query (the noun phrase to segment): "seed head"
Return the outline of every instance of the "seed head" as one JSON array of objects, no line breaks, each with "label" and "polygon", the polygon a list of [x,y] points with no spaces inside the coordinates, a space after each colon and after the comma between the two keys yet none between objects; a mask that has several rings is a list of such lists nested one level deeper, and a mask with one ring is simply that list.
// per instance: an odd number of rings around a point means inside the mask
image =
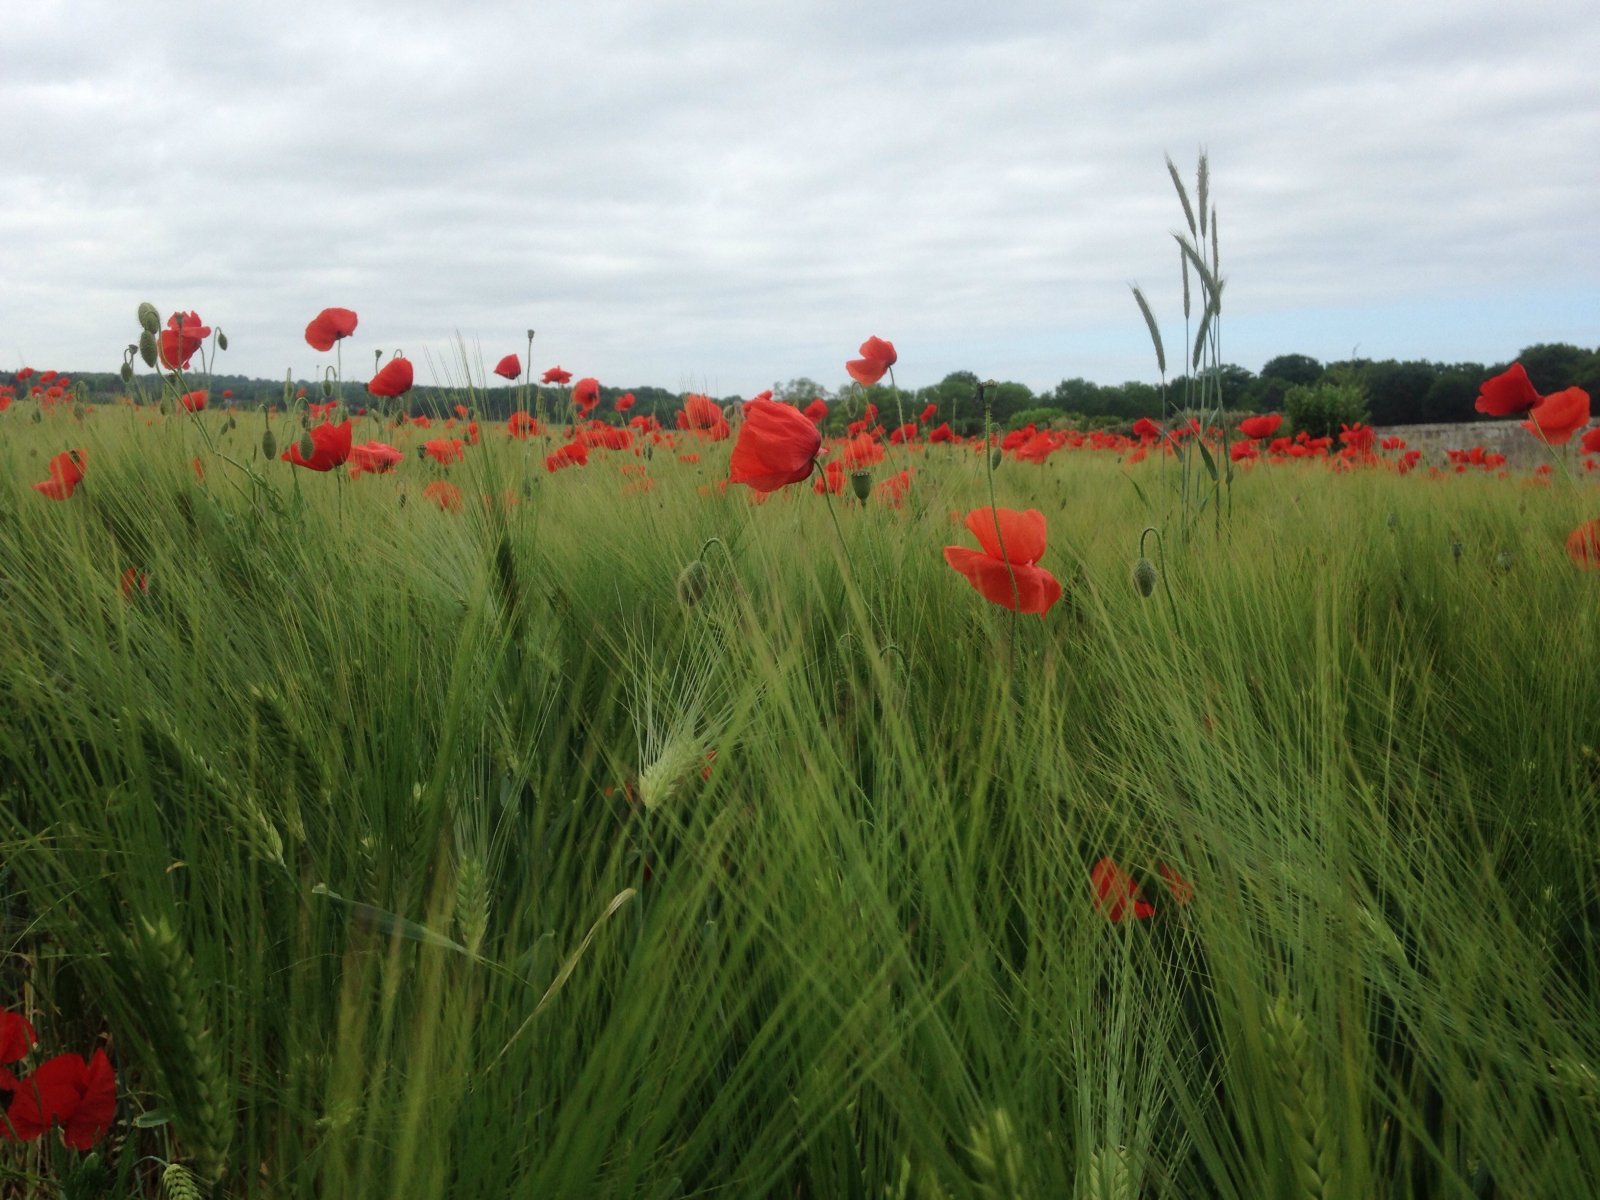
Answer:
[{"label": "seed head", "polygon": [[857,469],[850,474],[850,481],[852,492],[861,503],[866,503],[872,491],[873,485],[872,471],[865,469]]}]

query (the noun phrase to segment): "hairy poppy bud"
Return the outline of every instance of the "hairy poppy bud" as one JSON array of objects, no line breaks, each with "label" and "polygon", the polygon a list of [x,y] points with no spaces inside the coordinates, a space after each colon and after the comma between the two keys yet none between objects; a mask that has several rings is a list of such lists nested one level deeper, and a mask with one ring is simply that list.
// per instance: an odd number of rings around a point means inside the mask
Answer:
[{"label": "hairy poppy bud", "polygon": [[170,415],[173,411],[171,402],[168,398],[163,397],[158,406],[159,413],[163,416]]},{"label": "hairy poppy bud", "polygon": [[332,379],[325,377],[322,381],[322,392],[325,398],[333,396],[334,386]]},{"label": "hairy poppy bud", "polygon": [[138,346],[139,354],[148,367],[155,368],[157,361],[157,344],[155,336],[150,330],[141,331]]},{"label": "hairy poppy bud", "polygon": [[143,302],[138,305],[137,318],[142,330],[152,336],[156,335],[160,329],[160,319],[158,309],[152,304],[148,302]]},{"label": "hairy poppy bud", "polygon": [[216,336],[216,344],[219,349],[225,351],[228,349],[228,339],[226,335],[222,330],[218,329]]},{"label": "hairy poppy bud", "polygon": [[1003,451],[1001,447],[996,446],[991,450],[990,457],[990,463],[991,469],[997,469],[1003,460]]},{"label": "hairy poppy bud", "polygon": [[264,459],[271,461],[277,457],[277,440],[270,427],[264,431],[261,442],[261,450]]},{"label": "hairy poppy bud", "polygon": [[316,455],[316,443],[308,429],[299,440],[299,450],[301,459],[310,460]]},{"label": "hairy poppy bud", "polygon": [[850,482],[853,494],[865,505],[870,495],[873,487],[873,477],[870,470],[860,469],[850,473]]},{"label": "hairy poppy bud", "polygon": [[130,363],[124,362],[120,368],[119,374],[123,382],[127,383],[131,381],[134,372]]},{"label": "hairy poppy bud", "polygon": [[1141,557],[1136,562],[1132,570],[1132,579],[1135,587],[1142,597],[1147,598],[1152,596],[1158,581],[1158,573],[1154,564],[1146,558]]},{"label": "hairy poppy bud", "polygon": [[686,608],[692,608],[703,598],[708,586],[708,573],[703,561],[697,559],[690,562],[679,574],[676,584],[676,591],[679,602]]}]

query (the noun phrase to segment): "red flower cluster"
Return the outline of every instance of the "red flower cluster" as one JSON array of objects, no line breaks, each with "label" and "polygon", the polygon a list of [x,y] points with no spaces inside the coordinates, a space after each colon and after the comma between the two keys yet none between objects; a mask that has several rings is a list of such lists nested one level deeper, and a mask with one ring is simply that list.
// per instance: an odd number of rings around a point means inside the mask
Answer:
[{"label": "red flower cluster", "polygon": [[[1090,870],[1090,881],[1093,894],[1093,906],[1115,924],[1128,919],[1141,920],[1154,916],[1157,910],[1155,906],[1143,899],[1143,894],[1134,878],[1109,857],[1101,857]],[[1157,869],[1174,901],[1181,906],[1187,904],[1193,897],[1194,887],[1174,869],[1163,863]]]},{"label": "red flower cluster", "polygon": [[9,1093],[9,1102],[0,1121],[0,1140],[33,1141],[54,1125],[61,1124],[65,1146],[85,1152],[104,1136],[114,1119],[116,1102],[116,1075],[104,1051],[98,1048],[88,1063],[78,1054],[61,1054],[42,1063],[30,1074],[19,1078],[6,1066],[23,1060],[38,1040],[33,1026],[20,1014],[0,1011],[0,1092]]}]

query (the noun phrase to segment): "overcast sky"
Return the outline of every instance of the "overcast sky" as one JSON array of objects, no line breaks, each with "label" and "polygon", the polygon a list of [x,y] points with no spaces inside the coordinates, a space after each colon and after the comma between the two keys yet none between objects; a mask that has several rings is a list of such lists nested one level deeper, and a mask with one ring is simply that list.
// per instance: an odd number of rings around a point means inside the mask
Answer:
[{"label": "overcast sky", "polygon": [[1600,345],[1600,21],[1592,0],[1514,6],[1502,0],[1253,3],[1152,0],[955,3],[590,0],[582,4],[111,0],[7,3],[0,43],[0,366],[113,371],[136,332],[136,304],[197,311],[231,338],[219,371],[304,378],[332,360],[304,343],[303,326],[325,305],[356,309],[361,325],[343,348],[347,378],[366,379],[374,350],[405,349],[423,382],[460,381],[456,334],[486,367],[538,330],[532,360],[617,384],[746,394],[803,374],[835,387],[868,334],[895,342],[900,384],[918,386],[961,368],[1046,389],[1065,377],[1156,380],[1154,354],[1128,285],[1142,285],[1181,361],[1180,207],[1162,159],[1169,151],[1191,182],[1198,148],[1208,148],[1225,287],[1223,356],[1254,371],[1276,353],[1500,362],[1538,340]]}]

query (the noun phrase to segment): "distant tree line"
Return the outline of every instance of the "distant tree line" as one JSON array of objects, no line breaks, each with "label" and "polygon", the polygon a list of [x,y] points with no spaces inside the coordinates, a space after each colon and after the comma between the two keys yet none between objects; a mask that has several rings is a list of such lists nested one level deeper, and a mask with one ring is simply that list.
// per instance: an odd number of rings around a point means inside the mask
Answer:
[{"label": "distant tree line", "polygon": [[[1358,417],[1378,426],[1462,422],[1480,418],[1473,406],[1482,381],[1511,365],[1358,359],[1324,363],[1304,354],[1285,354],[1267,361],[1258,374],[1232,363],[1222,366],[1218,381],[1225,408],[1238,413],[1309,412],[1321,405],[1333,416]],[[1117,426],[1183,409],[1190,380],[1181,376],[1161,386],[1137,380],[1109,386],[1074,377],[1038,393],[1020,382],[1000,381],[987,392],[991,420],[998,429],[1028,424],[1069,423],[1086,428]],[[859,417],[866,402],[876,403],[884,425],[915,421],[930,403],[937,407],[936,423],[947,421],[956,433],[971,434],[982,429],[984,414],[976,399],[979,375],[957,370],[933,386],[895,391],[882,384],[865,393],[850,383],[832,389],[803,377],[772,385],[775,397],[803,405],[818,397],[834,404],[829,428]],[[408,413],[450,416],[457,405],[466,405],[479,420],[505,420],[522,402],[560,422],[568,417],[565,388],[504,386],[479,389],[417,387],[400,402]],[[1562,342],[1527,346],[1517,355],[1539,392],[1552,392],[1574,385],[1600,396],[1600,348],[1590,350]],[[250,407],[283,403],[285,383],[231,375],[216,375],[211,378],[212,405]],[[654,386],[603,387],[597,416],[609,413],[616,398],[630,391],[636,398],[629,416],[652,416],[669,428],[682,402],[681,394]],[[74,375],[77,400],[112,404],[127,394],[157,396],[160,388],[154,376],[139,377],[131,389],[114,373]],[[344,384],[345,403],[356,408],[368,402],[361,382]],[[291,398],[303,388],[310,401],[324,398],[321,381],[301,381],[290,386]],[[726,405],[747,397],[727,396],[719,399]]]}]

